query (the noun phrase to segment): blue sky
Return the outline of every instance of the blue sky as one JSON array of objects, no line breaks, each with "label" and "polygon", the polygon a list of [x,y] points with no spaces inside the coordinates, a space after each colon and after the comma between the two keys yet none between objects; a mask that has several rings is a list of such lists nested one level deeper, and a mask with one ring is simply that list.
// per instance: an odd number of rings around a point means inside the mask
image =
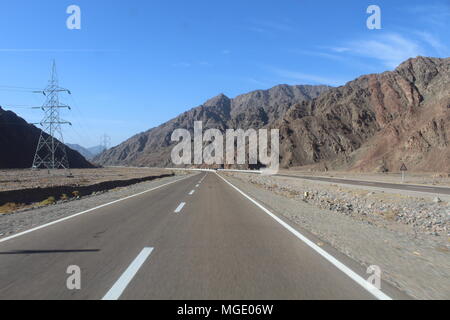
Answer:
[{"label": "blue sky", "polygon": [[[133,135],[160,124],[220,93],[224,93],[230,97],[258,89],[266,89],[278,84],[317,84],[342,85],[360,75],[391,70],[402,61],[418,55],[450,57],[450,0],[408,1],[353,0],[339,1],[286,0],[280,1],[255,0],[235,1],[192,0],[188,1],[120,0],[16,0],[12,1],[0,0],[0,105],[12,110],[31,122],[39,121],[42,115],[39,110],[32,110],[16,106],[42,104],[43,96],[8,87],[44,88],[48,79],[52,60],[56,59],[61,85],[72,90],[73,95],[62,100],[74,107],[71,112],[63,111],[63,117],[73,122],[73,127],[64,127],[65,141],[90,147],[98,144],[103,133],[110,135],[114,146]],[[370,30],[366,27],[367,7],[373,4],[381,6],[382,30]],[[73,4],[81,6],[81,30],[66,29],[66,8]]]}]

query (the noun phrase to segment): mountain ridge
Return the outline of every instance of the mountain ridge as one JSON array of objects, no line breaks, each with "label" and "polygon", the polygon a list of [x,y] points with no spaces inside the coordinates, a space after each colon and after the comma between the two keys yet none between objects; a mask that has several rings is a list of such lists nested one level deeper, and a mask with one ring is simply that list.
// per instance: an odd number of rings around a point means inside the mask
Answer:
[{"label": "mountain ridge", "polygon": [[280,154],[282,167],[301,167],[306,166],[312,170],[342,170],[383,172],[388,171],[398,171],[403,162],[411,169],[423,171],[450,171],[450,58],[415,57],[403,62],[394,70],[376,74],[363,75],[337,88],[322,86],[297,86],[279,85],[267,90],[257,90],[231,99],[221,94],[161,125],[146,132],[137,135],[98,156],[95,160],[102,164],[160,166],[170,165],[171,133],[176,129],[183,128],[192,131],[194,121],[202,121],[204,129],[215,128],[224,131],[229,128],[242,129],[275,128],[280,129]]},{"label": "mountain ridge", "polygon": [[94,161],[103,165],[133,165],[164,166],[170,164],[171,147],[175,144],[171,141],[171,134],[176,129],[184,128],[192,132],[194,121],[202,121],[204,129],[213,128],[224,130],[233,127],[245,129],[252,128],[261,128],[269,123],[271,119],[285,113],[294,102],[305,99],[310,99],[329,89],[329,86],[297,86],[279,85],[267,90],[257,90],[231,99],[222,93],[208,100],[201,105],[187,111],[159,126],[142,133],[135,135],[118,146],[114,147],[95,157]]},{"label": "mountain ridge", "polygon": [[104,151],[104,147],[99,145],[100,146],[89,147],[89,148],[81,146],[82,145],[76,144],[66,143],[67,146],[73,150],[74,150],[80,153],[84,158],[88,160],[92,160],[93,158],[99,154]]}]

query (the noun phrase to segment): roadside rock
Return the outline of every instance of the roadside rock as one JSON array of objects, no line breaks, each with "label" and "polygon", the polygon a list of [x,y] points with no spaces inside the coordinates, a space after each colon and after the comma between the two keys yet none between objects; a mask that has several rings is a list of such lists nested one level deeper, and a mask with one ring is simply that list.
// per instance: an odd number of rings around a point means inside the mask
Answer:
[{"label": "roadside rock", "polygon": [[[397,228],[397,225],[404,225],[412,228],[415,233],[446,236],[450,230],[450,204],[443,201],[437,196],[433,200],[416,197],[409,197],[383,192],[370,192],[341,187],[334,185],[326,185],[309,182],[303,182],[277,177],[248,175],[244,177],[252,184],[290,198],[296,198],[319,208],[325,209],[379,226],[390,228]],[[243,174],[229,174],[239,178],[243,178]]]}]

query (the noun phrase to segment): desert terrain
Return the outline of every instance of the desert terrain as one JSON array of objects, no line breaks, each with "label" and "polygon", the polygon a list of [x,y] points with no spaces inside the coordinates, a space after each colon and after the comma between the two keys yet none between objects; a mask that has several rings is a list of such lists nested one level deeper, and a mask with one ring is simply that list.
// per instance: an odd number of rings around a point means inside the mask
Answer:
[{"label": "desert terrain", "polygon": [[55,204],[57,201],[67,201],[89,195],[104,192],[121,187],[125,187],[139,183],[154,180],[161,178],[173,176],[173,172],[162,169],[140,168],[117,168],[72,169],[70,170],[52,170],[50,173],[46,170],[16,169],[6,169],[0,170],[0,213],[10,213],[18,210]]}]

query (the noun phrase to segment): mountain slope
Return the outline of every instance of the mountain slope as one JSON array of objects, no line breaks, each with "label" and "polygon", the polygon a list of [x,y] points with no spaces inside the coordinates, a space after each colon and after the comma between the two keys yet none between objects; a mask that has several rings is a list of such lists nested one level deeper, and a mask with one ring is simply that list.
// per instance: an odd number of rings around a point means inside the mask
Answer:
[{"label": "mountain slope", "polygon": [[86,148],[78,144],[74,144],[66,143],[67,146],[72,149],[78,152],[85,158],[88,160],[92,160],[93,158],[105,150],[103,146],[96,146],[88,148]]},{"label": "mountain slope", "polygon": [[66,143],[67,146],[73,150],[77,151],[79,153],[86,159],[92,159],[95,155],[92,154],[88,149],[81,146],[77,144],[74,144]]},{"label": "mountain slope", "polygon": [[[34,126],[29,124],[13,112],[3,110],[0,106],[0,149],[2,152],[0,158],[0,168],[31,168],[39,137],[41,131]],[[90,168],[94,166],[86,160],[77,152],[67,147],[67,152],[70,168]]]},{"label": "mountain slope", "polygon": [[105,150],[105,147],[100,145],[96,146],[88,148],[87,147],[88,152],[90,152],[93,156],[94,157],[101,153]]},{"label": "mountain slope", "polygon": [[313,99],[330,88],[326,86],[296,86],[280,85],[268,90],[259,90],[231,99],[221,94],[207,101],[203,105],[186,112],[174,119],[158,127],[137,135],[131,138],[118,146],[107,150],[93,160],[98,163],[108,165],[125,165],[166,166],[171,164],[170,155],[173,145],[171,138],[173,130],[182,128],[193,131],[194,121],[203,121],[203,129],[214,128],[222,130],[229,128],[260,128],[283,116],[292,105],[298,102]]},{"label": "mountain slope", "polygon": [[312,101],[298,104],[289,110],[283,119],[276,122],[270,126],[280,128],[282,139],[281,145],[282,165],[286,167],[320,164],[314,168],[326,169],[368,171],[398,171],[403,161],[410,170],[450,172],[450,58],[444,59],[419,57],[402,63],[395,71],[363,76],[342,87],[332,89]]}]

